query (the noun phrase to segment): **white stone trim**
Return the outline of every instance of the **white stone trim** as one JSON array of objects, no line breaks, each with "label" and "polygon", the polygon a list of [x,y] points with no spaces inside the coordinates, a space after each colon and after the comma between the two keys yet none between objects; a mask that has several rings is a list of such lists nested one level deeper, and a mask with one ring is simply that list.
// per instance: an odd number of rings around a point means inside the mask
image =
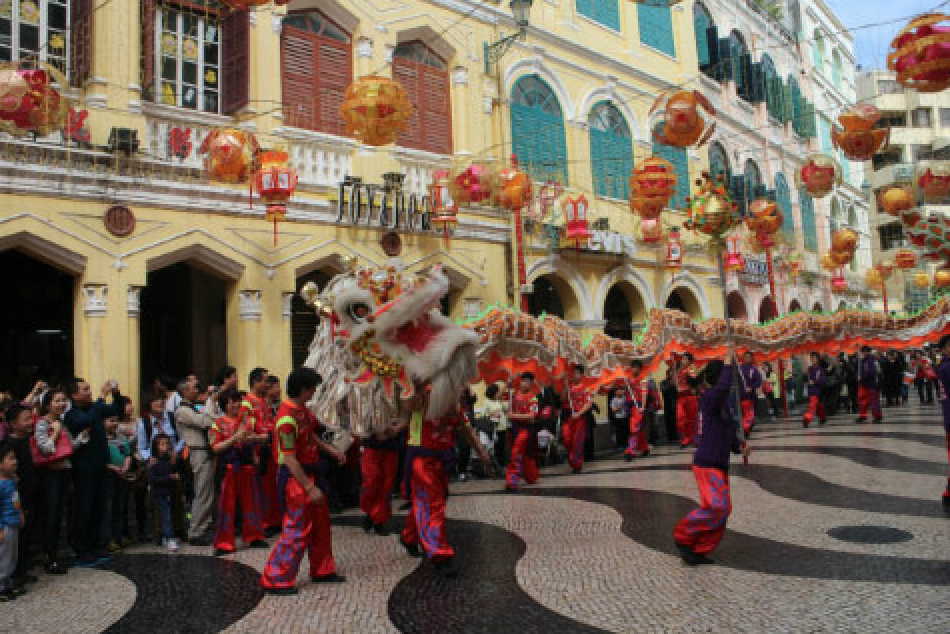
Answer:
[{"label": "white stone trim", "polygon": [[292,315],[292,306],[293,298],[296,292],[282,292],[282,317],[287,320],[291,319]]},{"label": "white stone trim", "polygon": [[83,304],[85,316],[90,318],[105,317],[107,313],[108,299],[108,285],[102,284],[86,284],[82,286]]},{"label": "white stone trim", "polygon": [[259,290],[239,290],[240,314],[241,319],[245,321],[260,321],[262,313],[262,292]]},{"label": "white stone trim", "polygon": [[139,318],[141,310],[140,305],[141,293],[144,286],[130,285],[127,288],[127,315],[131,318]]}]

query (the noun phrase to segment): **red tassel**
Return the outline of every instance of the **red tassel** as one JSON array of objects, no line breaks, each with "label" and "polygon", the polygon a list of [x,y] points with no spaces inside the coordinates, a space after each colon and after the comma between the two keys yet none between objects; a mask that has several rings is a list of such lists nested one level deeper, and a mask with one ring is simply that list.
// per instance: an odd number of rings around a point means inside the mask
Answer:
[{"label": "red tassel", "polygon": [[274,224],[274,246],[276,249],[278,242],[278,230],[277,226],[278,222],[275,215]]}]

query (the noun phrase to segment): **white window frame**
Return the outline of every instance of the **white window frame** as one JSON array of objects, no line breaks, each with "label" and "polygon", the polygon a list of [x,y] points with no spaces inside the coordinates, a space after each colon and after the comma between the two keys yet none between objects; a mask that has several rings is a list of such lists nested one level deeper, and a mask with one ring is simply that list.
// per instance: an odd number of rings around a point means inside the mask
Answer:
[{"label": "white window frame", "polygon": [[[208,67],[204,61],[204,48],[207,31],[206,17],[194,11],[157,5],[155,13],[154,40],[154,86],[155,102],[164,105],[207,114],[221,114],[223,94],[222,57],[223,50],[223,20],[217,17],[217,27],[218,57],[215,69],[218,77],[217,94],[217,109],[213,112],[204,109],[205,83],[204,77]],[[198,41],[199,57],[196,63],[198,67],[196,88],[197,92],[195,108],[182,105],[185,85],[190,88],[190,84],[183,84],[182,75],[184,60],[182,46],[185,39],[182,22],[184,13],[189,13],[198,19],[199,27]],[[176,104],[168,104],[163,101],[162,92],[163,49],[162,42],[164,31],[163,19],[165,12],[171,9],[178,13],[177,36],[175,94]]]},{"label": "white window frame", "polygon": [[[49,27],[48,20],[48,5],[50,0],[32,0],[38,7],[40,12],[39,25],[39,39],[38,62],[47,63],[49,59],[47,53],[49,45],[48,38]],[[26,0],[9,0],[11,9],[11,27],[10,42],[3,44],[8,44],[11,50],[11,62],[20,61],[20,6]],[[70,69],[71,37],[71,5],[69,0],[55,3],[66,8],[66,23],[65,30],[61,34],[64,40],[64,51],[63,58],[65,62],[65,67],[62,71],[64,76],[69,76]]]}]

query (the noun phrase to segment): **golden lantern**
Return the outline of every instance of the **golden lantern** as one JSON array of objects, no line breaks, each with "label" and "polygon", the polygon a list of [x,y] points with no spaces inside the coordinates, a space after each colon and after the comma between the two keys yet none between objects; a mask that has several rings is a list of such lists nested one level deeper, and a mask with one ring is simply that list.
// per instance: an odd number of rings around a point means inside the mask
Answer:
[{"label": "golden lantern", "polygon": [[518,209],[525,206],[531,201],[533,194],[532,180],[527,173],[513,165],[499,169],[494,178],[495,184],[492,188],[496,204],[510,210]]},{"label": "golden lantern", "polygon": [[800,187],[804,187],[810,196],[817,199],[822,198],[831,192],[836,185],[840,185],[842,181],[840,165],[832,157],[822,154],[810,154],[803,165],[795,171],[796,184]]},{"label": "golden lantern", "polygon": [[654,140],[665,145],[683,148],[693,146],[700,147],[706,143],[715,131],[715,122],[707,123],[700,110],[704,111],[711,117],[716,115],[715,109],[706,97],[697,91],[682,90],[674,93],[668,97],[664,94],[660,95],[654,103],[649,112],[650,117],[656,114],[660,117],[656,125],[651,127],[654,131]]},{"label": "golden lantern", "polygon": [[914,252],[906,249],[900,249],[895,255],[894,259],[896,267],[902,270],[913,269],[916,265],[917,257]]},{"label": "golden lantern", "polygon": [[260,148],[254,135],[247,131],[231,128],[212,129],[200,147],[199,154],[208,154],[204,160],[204,167],[206,172],[212,180],[229,183],[241,183],[246,182],[251,174],[255,158]]},{"label": "golden lantern", "polygon": [[917,185],[920,192],[926,201],[931,202],[939,202],[945,199],[950,193],[950,165],[939,163],[933,163],[921,167],[918,171],[917,180]]},{"label": "golden lantern", "polygon": [[935,272],[933,282],[934,282],[934,286],[941,289],[945,288],[950,287],[950,270],[944,269],[940,269]]},{"label": "golden lantern", "polygon": [[697,182],[700,188],[696,195],[690,199],[688,210],[689,218],[683,225],[688,229],[698,231],[721,243],[724,235],[741,221],[737,208],[724,184],[713,181],[708,173],[704,173],[702,179]]},{"label": "golden lantern", "polygon": [[833,256],[829,253],[827,253],[822,256],[821,261],[821,265],[824,270],[830,272],[834,272],[838,270],[839,266],[836,260],[831,257]]},{"label": "golden lantern", "polygon": [[866,273],[866,283],[868,288],[877,290],[884,284],[884,280],[879,270],[875,268],[871,268]]},{"label": "golden lantern", "polygon": [[393,142],[404,133],[414,110],[404,85],[392,79],[375,75],[368,75],[348,85],[340,111],[345,123],[347,134],[370,146],[382,146]]},{"label": "golden lantern", "polygon": [[929,288],[930,284],[930,277],[927,273],[922,271],[918,271],[913,274],[912,278],[912,282],[914,286],[920,289],[925,289]]},{"label": "golden lantern", "polygon": [[828,254],[834,262],[840,267],[846,266],[852,261],[853,257],[853,252],[845,251],[832,251]]},{"label": "golden lantern", "polygon": [[881,112],[875,107],[869,104],[862,104],[854,107],[848,112],[839,116],[838,120],[842,127],[840,130],[836,128],[832,130],[832,142],[835,147],[841,149],[847,158],[857,161],[864,161],[869,160],[888,143],[890,134],[890,127],[876,129],[875,125],[881,118]]},{"label": "golden lantern", "polygon": [[859,238],[857,232],[849,228],[839,229],[832,234],[832,250],[839,252],[849,251],[853,254],[857,246]]},{"label": "golden lantern", "polygon": [[950,27],[939,25],[950,21],[950,16],[939,13],[931,13],[916,17],[903,29],[897,35],[892,42],[887,59],[888,68],[896,74],[896,79],[899,84],[923,93],[939,92],[950,86]]},{"label": "golden lantern", "polygon": [[16,63],[0,63],[0,130],[12,135],[35,134],[41,137],[46,136],[64,127],[69,119],[70,101],[60,93],[53,85],[59,86],[61,90],[69,85],[67,79],[55,68],[46,64],[40,64],[35,68],[22,67]]},{"label": "golden lantern", "polygon": [[266,219],[274,224],[274,245],[277,246],[277,224],[286,218],[286,203],[292,196],[297,185],[298,177],[297,171],[287,165],[288,156],[286,152],[280,151],[261,152],[257,158],[259,168],[254,175],[254,184],[261,198],[267,202]]},{"label": "golden lantern", "polygon": [[912,209],[916,206],[916,196],[911,186],[900,184],[890,184],[877,191],[877,205],[880,210],[893,216],[897,216],[902,212]]},{"label": "golden lantern", "polygon": [[629,203],[631,210],[636,213],[644,220],[655,220],[660,216],[670,200],[675,194],[678,177],[672,164],[664,159],[656,157],[651,157],[636,165],[632,170],[630,178],[630,187],[631,191]]}]

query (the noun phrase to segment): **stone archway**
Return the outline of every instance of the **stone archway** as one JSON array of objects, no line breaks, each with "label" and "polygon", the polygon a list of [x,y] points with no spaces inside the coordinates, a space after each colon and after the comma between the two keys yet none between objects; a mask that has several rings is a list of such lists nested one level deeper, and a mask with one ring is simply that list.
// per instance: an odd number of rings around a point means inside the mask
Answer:
[{"label": "stone archway", "polygon": [[771,296],[766,295],[762,300],[759,307],[758,322],[761,323],[765,323],[774,319],[777,317],[776,305]]},{"label": "stone archway", "polygon": [[733,319],[744,320],[748,320],[748,313],[745,300],[739,291],[733,290],[727,296],[727,313],[729,318]]},{"label": "stone archway", "polygon": [[634,331],[633,323],[643,323],[646,318],[646,309],[643,299],[634,285],[626,281],[620,281],[611,286],[606,295],[603,308],[605,323],[604,333],[615,338],[632,340]]},{"label": "stone archway", "polygon": [[789,306],[789,313],[792,313],[802,311],[802,306],[798,299],[792,299]]},{"label": "stone archway", "polygon": [[535,279],[533,283],[533,291],[529,297],[529,312],[536,317],[546,314],[569,320],[580,319],[580,307],[570,285],[562,278],[555,274],[544,274]]},{"label": "stone archway", "polygon": [[665,307],[682,311],[695,320],[703,319],[703,314],[702,307],[698,299],[691,289],[683,286],[678,286],[671,290],[666,300]]}]

